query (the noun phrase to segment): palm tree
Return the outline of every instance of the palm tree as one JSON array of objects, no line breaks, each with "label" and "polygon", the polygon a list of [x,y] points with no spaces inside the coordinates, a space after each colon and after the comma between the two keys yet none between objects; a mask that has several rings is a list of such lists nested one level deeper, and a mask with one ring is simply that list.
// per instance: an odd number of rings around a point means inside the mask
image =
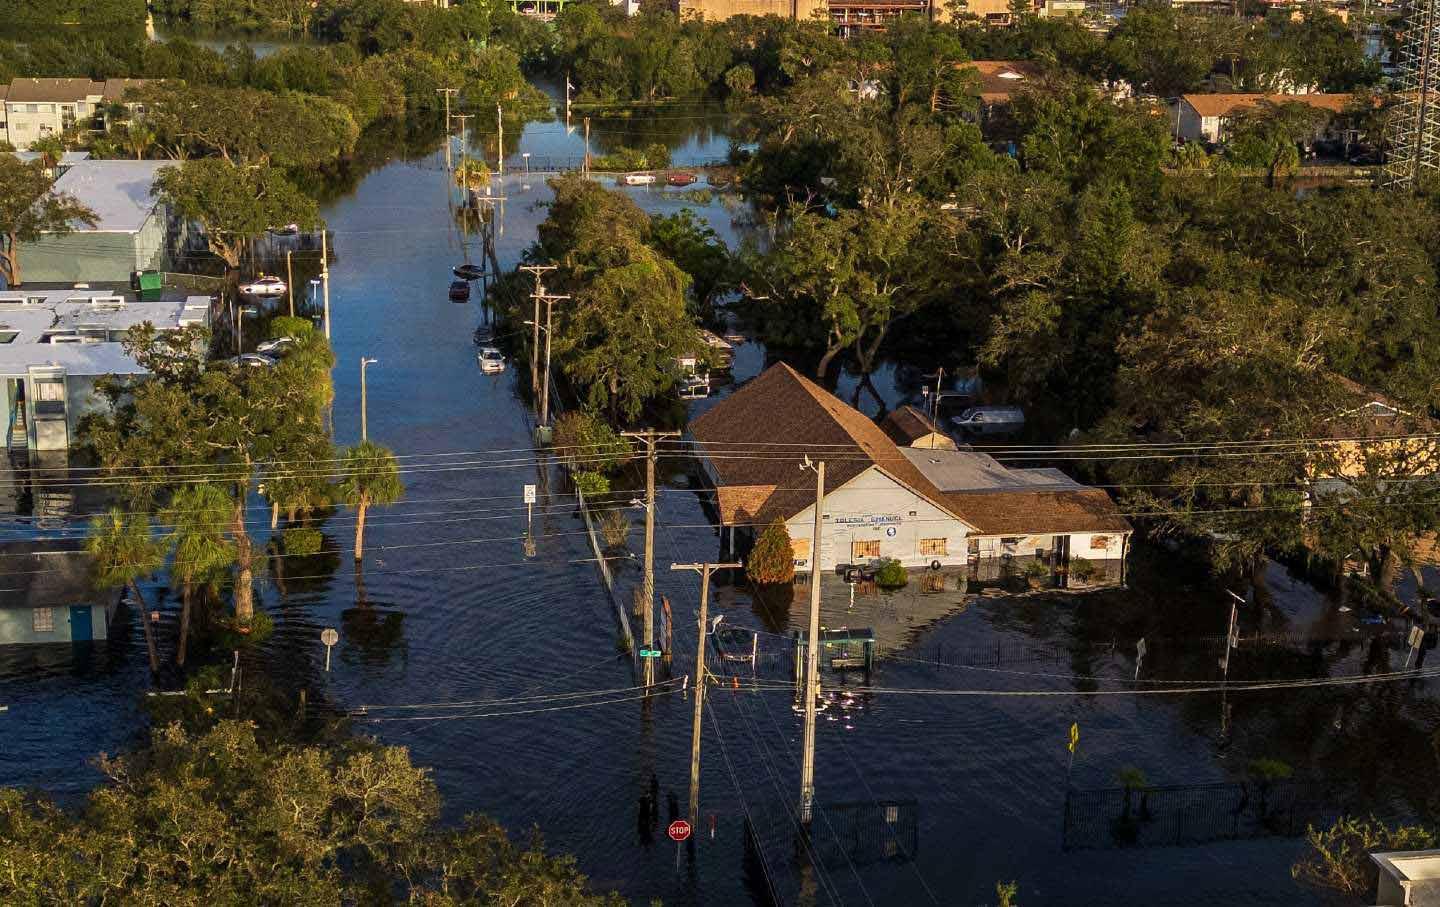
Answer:
[{"label": "palm tree", "polygon": [[101,590],[127,586],[139,604],[152,674],[159,671],[159,660],[149,607],[138,585],[138,578],[155,572],[163,565],[164,545],[152,536],[148,515],[126,513],[112,507],[106,515],[92,519],[86,549],[94,562],[94,586]]},{"label": "palm tree", "polygon": [[346,451],[343,470],[344,476],[338,487],[341,501],[356,508],[357,515],[355,536],[354,557],[357,564],[363,560],[363,537],[367,511],[370,506],[392,504],[400,500],[404,492],[395,455],[388,449],[372,442],[364,441]]},{"label": "palm tree", "polygon": [[174,494],[168,507],[160,513],[162,522],[171,527],[168,541],[174,552],[172,571],[181,584],[182,609],[176,658],[177,665],[183,666],[185,662],[193,598],[197,585],[216,585],[235,559],[235,545],[225,536],[233,506],[231,496],[221,487],[209,483],[183,487]]},{"label": "palm tree", "polygon": [[142,123],[132,122],[125,127],[122,137],[122,145],[133,154],[136,160],[142,159],[147,151],[153,146],[156,140],[156,134],[154,130]]}]

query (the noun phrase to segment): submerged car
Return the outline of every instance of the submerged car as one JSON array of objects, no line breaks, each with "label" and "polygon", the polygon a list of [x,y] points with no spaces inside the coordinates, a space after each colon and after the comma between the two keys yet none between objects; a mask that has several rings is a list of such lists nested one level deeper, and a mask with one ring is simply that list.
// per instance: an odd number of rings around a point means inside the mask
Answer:
[{"label": "submerged car", "polygon": [[225,360],[226,363],[237,367],[270,367],[277,364],[277,360],[269,356],[258,353],[247,353]]},{"label": "submerged car", "polygon": [[271,297],[284,295],[288,288],[285,282],[276,276],[262,276],[257,279],[239,287],[240,292],[252,296],[258,296]]},{"label": "submerged car", "polygon": [[482,347],[477,354],[478,365],[483,373],[498,373],[504,371],[506,365],[503,353],[494,347]]},{"label": "submerged car", "polygon": [[450,300],[456,302],[465,302],[469,300],[471,291],[469,283],[463,280],[456,280],[451,282],[448,293]]},{"label": "submerged car", "polygon": [[960,431],[970,435],[994,435],[1014,433],[1022,429],[1026,423],[1022,408],[1010,406],[978,406],[965,409],[961,414],[952,418],[951,423]]},{"label": "submerged car", "polygon": [[297,343],[296,338],[285,336],[258,343],[256,349],[257,353],[273,356],[286,352]]},{"label": "submerged car", "polygon": [[643,173],[631,173],[623,176],[622,180],[625,185],[634,186],[650,185],[656,183],[657,180],[655,174]]}]

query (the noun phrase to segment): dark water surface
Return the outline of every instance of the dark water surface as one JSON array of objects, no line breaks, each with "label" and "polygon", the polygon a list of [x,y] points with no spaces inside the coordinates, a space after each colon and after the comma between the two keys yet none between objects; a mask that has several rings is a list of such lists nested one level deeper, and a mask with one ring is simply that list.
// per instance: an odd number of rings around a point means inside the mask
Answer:
[{"label": "dark water surface", "polygon": [[[363,587],[350,570],[352,520],[341,513],[324,528],[340,558],[297,559],[266,579],[261,598],[277,621],[276,635],[254,662],[343,709],[371,706],[359,727],[432,767],[451,816],[484,810],[518,833],[538,825],[552,848],[573,852],[597,885],[645,902],[728,904],[763,902],[764,874],[743,848],[743,817],[783,815],[798,789],[800,724],[786,692],[714,691],[705,733],[701,840],[696,861],[681,860],[664,834],[672,793],[683,810],[689,763],[690,700],[663,694],[642,712],[628,663],[616,653],[616,628],[569,493],[530,460],[532,418],[516,391],[529,378],[523,363],[493,377],[478,372],[471,335],[482,309],[446,301],[451,266],[464,258],[446,206],[446,178],[439,153],[426,160],[382,166],[324,212],[335,242],[332,291],[336,440],[349,444],[359,435],[359,359],[376,358],[368,373],[369,435],[405,456],[406,501],[372,514]],[[1223,634],[1229,607],[1220,591],[1154,552],[1143,552],[1133,591],[1086,598],[861,600],[841,621],[875,627],[887,644],[872,686],[932,690],[1048,691],[1054,696],[886,695],[858,690],[821,716],[816,771],[820,803],[918,802],[918,858],[903,863],[837,860],[808,881],[816,904],[976,904],[993,902],[996,879],[1019,880],[1022,904],[1294,904],[1314,901],[1288,877],[1301,843],[1282,839],[1146,849],[1065,851],[1060,848],[1069,726],[1082,727],[1072,780],[1078,788],[1110,787],[1120,766],[1137,765],[1155,785],[1237,780],[1251,757],[1279,757],[1303,773],[1358,784],[1381,811],[1416,812],[1435,761],[1427,738],[1437,716],[1432,683],[1232,694],[1232,742],[1219,749],[1219,695],[1112,695],[1132,673],[1134,639]],[[143,725],[135,697],[147,684],[137,625],[122,619],[111,643],[81,654],[64,647],[0,651],[0,785],[28,785],[74,800],[98,779],[87,759],[129,745]],[[676,605],[676,674],[691,671],[697,579],[668,571],[669,562],[715,558],[719,545],[694,492],[669,486],[660,495],[656,585]],[[1359,673],[1369,652],[1358,644],[1236,655],[1232,677],[1307,677]],[[1277,567],[1271,570],[1274,604],[1248,631],[1297,632],[1338,620],[1321,596]],[[548,191],[541,180],[516,176],[496,188],[507,198],[497,256],[508,268],[533,239]],[[713,607],[728,620],[780,634],[803,617],[804,590],[766,611],[722,584]],[[1213,648],[1157,644],[1147,678],[1214,677]],[[734,203],[688,201],[660,189],[627,190],[650,212],[696,207],[728,241],[736,239]],[[1034,642],[1056,648],[1058,656],[949,668],[958,653]],[[518,148],[536,155],[574,153],[579,139],[552,122],[530,126]],[[696,159],[724,155],[724,135],[692,129],[675,154]],[[522,486],[539,483],[534,556],[526,556]],[[767,863],[783,876],[793,845],[767,838]],[[542,697],[581,690],[617,690],[598,705]],[[764,357],[752,345],[737,359],[737,379],[758,372]],[[329,674],[318,637],[325,626],[341,631]],[[659,825],[640,812],[654,781]],[[783,680],[784,659],[769,657],[761,673]],[[817,844],[840,831],[817,821]],[[761,647],[778,652],[782,638],[764,634]],[[1332,635],[1354,632],[1342,619]]]}]

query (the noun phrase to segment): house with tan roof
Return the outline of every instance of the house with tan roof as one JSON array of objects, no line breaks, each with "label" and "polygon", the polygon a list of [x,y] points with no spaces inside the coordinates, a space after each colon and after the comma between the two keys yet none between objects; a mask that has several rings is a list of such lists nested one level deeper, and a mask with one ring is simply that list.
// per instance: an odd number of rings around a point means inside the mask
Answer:
[{"label": "house with tan roof", "polygon": [[1344,111],[1353,99],[1353,95],[1332,93],[1288,94],[1232,93],[1228,94],[1186,94],[1179,99],[1176,120],[1177,137],[1187,141],[1203,141],[1215,144],[1225,140],[1227,123],[1239,112],[1256,107],[1263,101],[1275,104],[1297,103],[1327,111],[1332,117]]},{"label": "house with tan roof", "polygon": [[[965,568],[971,580],[988,581],[1018,572],[1031,561],[1040,563],[1059,586],[1067,584],[1073,563],[1082,557],[1092,565],[1097,581],[1121,582],[1131,528],[1102,490],[1086,487],[1053,469],[1010,469],[984,453],[971,450],[899,446],[881,426],[782,362],[768,369],[691,423],[689,432],[714,493],[718,518],[727,547],[733,552],[776,518],[787,525],[798,569],[808,569],[813,555],[823,571],[892,557],[908,567]],[[804,456],[827,462],[820,550],[813,551],[814,474],[800,469]]]}]

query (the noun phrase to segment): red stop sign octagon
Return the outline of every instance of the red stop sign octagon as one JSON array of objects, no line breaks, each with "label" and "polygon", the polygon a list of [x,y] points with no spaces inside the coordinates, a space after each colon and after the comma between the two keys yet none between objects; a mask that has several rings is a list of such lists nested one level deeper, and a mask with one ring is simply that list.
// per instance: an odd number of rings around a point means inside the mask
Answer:
[{"label": "red stop sign octagon", "polygon": [[667,833],[670,838],[677,842],[682,842],[690,838],[692,831],[692,827],[688,821],[681,819],[673,822],[668,826]]}]

